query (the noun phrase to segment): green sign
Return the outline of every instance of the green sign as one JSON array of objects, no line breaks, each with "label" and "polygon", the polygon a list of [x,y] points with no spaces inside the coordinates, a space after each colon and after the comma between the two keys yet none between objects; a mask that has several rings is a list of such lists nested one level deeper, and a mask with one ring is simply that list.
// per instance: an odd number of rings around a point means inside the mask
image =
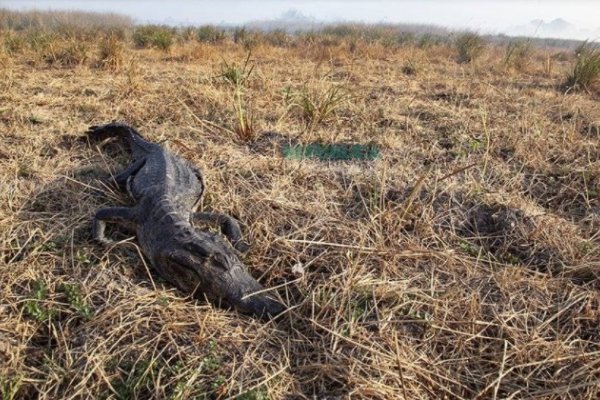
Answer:
[{"label": "green sign", "polygon": [[339,161],[362,160],[374,160],[378,158],[380,154],[379,148],[372,144],[365,145],[357,144],[330,144],[312,143],[305,145],[285,145],[283,149],[283,154],[285,158],[292,159],[299,159],[312,158],[324,161]]}]

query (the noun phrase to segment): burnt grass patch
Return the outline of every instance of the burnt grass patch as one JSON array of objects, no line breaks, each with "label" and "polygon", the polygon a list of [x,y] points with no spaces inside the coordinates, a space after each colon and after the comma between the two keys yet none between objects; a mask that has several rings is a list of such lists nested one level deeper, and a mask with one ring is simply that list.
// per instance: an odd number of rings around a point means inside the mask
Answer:
[{"label": "burnt grass patch", "polygon": [[524,194],[535,200],[538,204],[552,212],[560,215],[576,222],[581,222],[585,225],[600,215],[600,186],[597,174],[586,171],[581,172],[555,173],[526,173],[523,180],[522,187]]},{"label": "burnt grass patch", "polygon": [[432,203],[437,215],[436,228],[442,236],[449,234],[454,238],[456,247],[470,256],[493,265],[515,266],[520,265],[541,272],[552,274],[560,273],[563,265],[566,261],[562,252],[551,244],[542,239],[540,232],[540,223],[520,209],[496,203],[488,203],[470,198],[463,194],[450,195],[443,193]]},{"label": "burnt grass patch", "polygon": [[475,257],[481,248],[491,255],[492,260],[507,264],[521,264],[545,272],[558,272],[560,265],[564,260],[557,250],[541,243],[537,243],[534,237],[537,229],[536,221],[525,215],[522,210],[497,204],[479,204],[467,203],[462,211],[463,222],[459,225],[457,232],[462,239],[461,247]]}]

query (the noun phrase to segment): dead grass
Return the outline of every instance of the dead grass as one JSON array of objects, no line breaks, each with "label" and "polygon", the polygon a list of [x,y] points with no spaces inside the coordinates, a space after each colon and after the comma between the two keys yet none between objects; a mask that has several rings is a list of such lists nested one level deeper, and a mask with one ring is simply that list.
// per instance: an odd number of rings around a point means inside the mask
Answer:
[{"label": "dead grass", "polygon": [[[174,43],[169,54],[155,49],[126,48],[122,68],[89,68],[94,62],[49,64],[32,62],[37,51],[28,44],[22,50],[4,53],[0,69],[0,244],[0,392],[5,399],[148,398],[245,398],[499,399],[504,398],[567,399],[597,398],[600,394],[600,297],[598,279],[600,271],[600,143],[598,106],[591,94],[556,91],[570,63],[559,59],[542,75],[542,62],[530,64],[527,74],[502,68],[503,50],[490,49],[482,69],[458,64],[454,52],[442,46],[392,47],[361,42],[328,44],[318,41],[277,48],[262,44],[253,48],[254,72],[244,85],[244,95],[252,99],[254,119],[261,130],[249,143],[236,139],[231,85],[222,78],[223,59],[230,63],[246,59],[244,44]],[[134,241],[127,238],[110,249],[99,248],[90,239],[91,217],[100,206],[128,203],[110,179],[126,162],[126,155],[113,143],[100,151],[77,139],[89,125],[116,119],[126,121],[190,160],[205,172],[208,188],[202,207],[238,216],[253,247],[245,260],[261,283],[275,288],[290,309],[281,320],[264,323],[184,297],[147,268]],[[383,156],[376,162],[326,163],[281,159],[280,144],[306,140],[377,143]],[[338,85],[352,88],[352,94],[307,133],[304,118],[290,107],[289,92],[308,85],[318,94]],[[407,74],[402,66],[418,55],[418,74]]]}]

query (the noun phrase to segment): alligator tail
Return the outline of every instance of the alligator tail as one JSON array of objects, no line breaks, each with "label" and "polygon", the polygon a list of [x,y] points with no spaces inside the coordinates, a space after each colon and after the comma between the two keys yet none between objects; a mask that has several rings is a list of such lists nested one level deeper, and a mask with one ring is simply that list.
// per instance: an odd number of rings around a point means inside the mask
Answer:
[{"label": "alligator tail", "polygon": [[125,140],[128,144],[132,153],[136,156],[149,153],[155,150],[154,144],[145,140],[134,128],[122,123],[116,122],[112,122],[104,125],[90,127],[87,132],[87,137],[92,141],[101,141],[110,138],[116,137]]}]

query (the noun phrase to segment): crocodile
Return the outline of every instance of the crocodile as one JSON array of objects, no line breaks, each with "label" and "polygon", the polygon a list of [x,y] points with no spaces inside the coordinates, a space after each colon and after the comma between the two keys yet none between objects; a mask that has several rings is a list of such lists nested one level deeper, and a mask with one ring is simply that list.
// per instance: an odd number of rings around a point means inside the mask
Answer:
[{"label": "crocodile", "polygon": [[[115,223],[135,232],[141,251],[158,274],[184,292],[200,299],[205,299],[217,305],[262,318],[273,317],[284,311],[285,306],[270,296],[260,283],[252,277],[244,263],[240,260],[239,253],[245,252],[249,247],[242,239],[240,227],[236,220],[225,214],[196,212],[205,187],[202,173],[191,162],[176,155],[158,144],[146,140],[133,128],[123,123],[114,122],[104,125],[90,127],[86,136],[91,143],[111,138],[119,138],[128,144],[133,161],[125,170],[115,176],[115,180],[121,189],[126,191],[135,203],[132,207],[111,207],[98,210],[93,219],[93,238],[102,244],[107,245],[113,242],[105,236],[106,222]],[[196,227],[196,223],[207,223],[219,226],[221,233],[203,230]]]}]

